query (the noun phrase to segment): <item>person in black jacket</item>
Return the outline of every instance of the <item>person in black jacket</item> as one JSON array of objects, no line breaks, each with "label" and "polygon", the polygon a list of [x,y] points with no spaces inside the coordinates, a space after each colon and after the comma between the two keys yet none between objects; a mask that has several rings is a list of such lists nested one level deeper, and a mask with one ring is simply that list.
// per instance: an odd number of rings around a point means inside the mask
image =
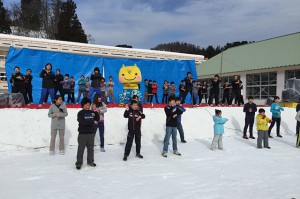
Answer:
[{"label": "person in black jacket", "polygon": [[[296,129],[296,135],[298,135],[300,131],[300,122],[297,122]],[[298,113],[299,110],[300,112],[300,99],[299,97],[299,102],[296,107],[296,112]]]},{"label": "person in black jacket", "polygon": [[32,82],[31,84],[33,77],[31,74],[31,69],[27,69],[26,75],[25,76],[24,85],[24,89],[25,103],[28,105],[33,103],[32,90]]},{"label": "person in black jacket", "polygon": [[91,84],[90,89],[89,87],[89,92],[87,97],[90,99],[92,98],[90,97],[92,97],[94,93],[100,94],[101,96],[100,84],[102,77],[100,71],[101,70],[97,67],[94,68],[94,73],[91,75],[90,80],[92,81]]},{"label": "person in black jacket", "polygon": [[60,92],[58,93],[62,96],[64,95],[63,92],[63,88],[62,81],[64,81],[64,77],[63,76],[60,72],[60,69],[57,69],[56,72],[56,74],[54,78],[54,95],[57,95],[58,90]]},{"label": "person in black jacket", "polygon": [[138,104],[138,110],[142,112],[143,114],[143,106],[139,99],[138,95],[133,95],[131,101],[136,101]]},{"label": "person in black jacket", "polygon": [[169,141],[172,134],[173,148],[173,150],[174,154],[179,156],[182,155],[178,152],[177,143],[177,137],[176,139],[177,133],[177,117],[183,113],[183,112],[180,108],[176,107],[175,99],[174,98],[170,98],[168,99],[169,103],[164,109],[166,116],[166,132],[164,140],[163,152],[162,155],[163,157],[167,157]]},{"label": "person in black jacket", "polygon": [[234,98],[238,104],[239,107],[241,104],[241,92],[242,86],[241,88],[242,81],[238,79],[238,77],[239,76],[235,75],[233,77],[232,83],[231,81],[232,88],[231,101],[231,105]]},{"label": "person in black jacket", "polygon": [[180,89],[178,89],[179,91],[179,95],[180,101],[182,101],[185,91],[185,81],[183,80],[181,80],[181,82],[178,88]]},{"label": "person in black jacket", "polygon": [[44,69],[41,71],[40,76],[43,80],[42,81],[42,86],[41,97],[39,103],[39,107],[43,103],[45,98],[46,98],[47,93],[49,93],[51,98],[51,101],[54,101],[54,79],[55,75],[52,70],[52,65],[49,63],[47,63]]},{"label": "person in black jacket", "polygon": [[124,156],[123,160],[126,161],[127,161],[127,157],[129,156],[131,149],[133,140],[135,137],[136,151],[136,155],[138,158],[142,158],[144,157],[140,154],[141,142],[141,120],[145,118],[145,116],[142,112],[137,109],[139,109],[138,102],[132,99],[131,106],[130,108],[127,103],[126,108],[126,109],[124,113],[124,118],[128,118],[128,130],[127,141],[126,143]]},{"label": "person in black jacket", "polygon": [[203,98],[205,99],[205,103],[207,104],[208,94],[208,86],[206,81],[203,81],[201,87],[200,86],[201,92],[201,96],[199,98],[199,104],[201,104]]},{"label": "person in black jacket", "polygon": [[246,115],[245,118],[245,124],[244,128],[243,137],[244,139],[248,139],[246,132],[247,133],[248,126],[250,126],[249,129],[250,134],[250,138],[255,139],[255,137],[253,135],[253,127],[255,115],[255,112],[257,112],[257,107],[255,103],[253,103],[253,98],[254,97],[250,96],[248,98],[248,103],[246,103],[243,109],[243,113],[244,111]]},{"label": "person in black jacket", "polygon": [[153,87],[152,80],[149,80],[148,83],[148,89],[147,87],[148,91],[148,100],[147,98],[148,104],[152,103],[153,95],[153,90],[152,85]]},{"label": "person in black jacket", "polygon": [[229,92],[231,88],[231,86],[228,81],[225,81],[224,85],[223,86],[223,97],[222,102],[224,105],[225,101],[226,101],[228,105],[228,106],[232,106],[231,105],[230,95]]},{"label": "person in black jacket", "polygon": [[193,92],[192,94],[193,86],[193,82],[192,84],[193,78],[191,76],[191,72],[187,72],[187,76],[184,79],[185,85],[184,90],[185,88],[182,99],[182,104],[186,103],[185,102],[185,99],[188,93],[190,92],[191,98],[192,100],[193,98]]},{"label": "person in black jacket", "polygon": [[213,97],[215,100],[215,105],[218,106],[219,106],[219,85],[221,81],[219,75],[215,75],[213,79],[212,80],[210,87],[210,94],[208,103],[210,107],[211,106],[213,102]]},{"label": "person in black jacket", "polygon": [[12,93],[21,93],[23,96],[25,100],[24,89],[24,81],[25,77],[23,75],[20,71],[20,69],[17,65],[14,69],[15,73],[13,73],[10,79],[10,81],[13,85]]},{"label": "person in black jacket", "polygon": [[92,167],[95,167],[96,165],[94,162],[94,139],[95,135],[94,131],[95,125],[97,125],[100,118],[98,112],[93,112],[95,111],[90,110],[91,102],[89,98],[83,98],[81,102],[81,105],[83,109],[78,112],[77,116],[77,120],[79,125],[78,130],[79,134],[78,135],[78,147],[77,154],[76,169],[80,170],[83,163],[83,156],[85,148],[86,146],[87,148],[87,164]]}]

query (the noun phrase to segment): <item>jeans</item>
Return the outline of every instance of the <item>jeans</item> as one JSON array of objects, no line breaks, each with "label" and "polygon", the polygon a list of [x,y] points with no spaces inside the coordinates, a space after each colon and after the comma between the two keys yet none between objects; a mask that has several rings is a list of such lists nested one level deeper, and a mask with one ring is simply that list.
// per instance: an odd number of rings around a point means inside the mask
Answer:
[{"label": "jeans", "polygon": [[39,103],[40,104],[42,104],[44,101],[46,97],[47,93],[49,93],[52,101],[54,101],[54,88],[42,88],[41,93],[41,97]]},{"label": "jeans", "polygon": [[101,91],[99,87],[92,87],[92,85],[89,89],[89,91],[87,96],[90,100],[93,95],[95,91],[96,93],[101,95]]},{"label": "jeans", "polygon": [[166,132],[164,140],[163,152],[166,153],[168,152],[168,149],[169,141],[172,134],[173,148],[173,152],[178,151],[177,146],[177,137],[176,139],[177,133],[177,127],[173,127],[167,126],[166,128]]},{"label": "jeans", "polygon": [[78,93],[78,97],[76,102],[78,103],[80,100],[82,94],[83,94],[83,98],[86,97],[87,97],[87,91],[80,91],[79,89]]},{"label": "jeans", "polygon": [[162,103],[163,105],[164,103],[167,104],[168,96],[168,94],[163,94]]},{"label": "jeans", "polygon": [[105,147],[104,146],[104,122],[98,122],[98,125],[95,125],[95,128],[94,133],[96,133],[98,128],[99,128],[100,145],[101,148]]},{"label": "jeans", "polygon": [[179,133],[181,141],[182,141],[186,140],[184,138],[184,133],[183,128],[181,122],[177,122],[177,129]]}]

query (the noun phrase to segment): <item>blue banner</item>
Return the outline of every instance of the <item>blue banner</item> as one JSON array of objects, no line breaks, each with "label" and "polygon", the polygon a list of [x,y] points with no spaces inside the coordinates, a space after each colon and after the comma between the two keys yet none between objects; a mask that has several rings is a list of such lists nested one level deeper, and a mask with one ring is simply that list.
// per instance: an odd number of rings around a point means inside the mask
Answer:
[{"label": "blue banner", "polygon": [[[25,75],[27,69],[31,68],[33,78],[32,82],[33,88],[33,94],[34,102],[38,103],[41,95],[42,79],[38,76],[47,63],[51,63],[53,67],[53,71],[55,74],[56,69],[60,69],[62,75],[68,73],[69,75],[74,77],[76,83],[75,92],[75,101],[77,98],[78,86],[77,84],[81,76],[89,77],[92,74],[95,67],[99,67],[102,75],[104,75],[105,81],[106,83],[111,75],[115,84],[114,89],[114,97],[118,103],[118,94],[122,93],[124,85],[119,82],[119,72],[122,65],[129,66],[137,65],[141,72],[142,76],[142,80],[140,83],[140,90],[143,95],[144,91],[144,79],[151,79],[153,82],[155,79],[159,87],[158,90],[158,99],[161,104],[163,92],[162,88],[164,80],[170,81],[174,81],[176,88],[176,96],[180,95],[178,87],[181,80],[185,78],[187,72],[191,72],[194,79],[198,79],[194,60],[156,60],[134,59],[112,58],[107,58],[95,56],[90,56],[57,52],[27,49],[25,48],[20,50],[10,47],[6,61],[6,72],[8,79],[9,89],[11,92],[11,86],[9,82],[9,79],[14,72],[14,67],[19,65],[21,73]],[[186,99],[186,103],[192,102],[189,94]]]}]

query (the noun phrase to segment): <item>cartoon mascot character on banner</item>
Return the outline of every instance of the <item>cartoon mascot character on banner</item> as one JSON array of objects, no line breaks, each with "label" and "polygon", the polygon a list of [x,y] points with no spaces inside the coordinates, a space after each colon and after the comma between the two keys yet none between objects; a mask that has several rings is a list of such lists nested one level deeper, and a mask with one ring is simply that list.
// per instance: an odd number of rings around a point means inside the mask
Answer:
[{"label": "cartoon mascot character on banner", "polygon": [[126,66],[122,65],[119,72],[119,82],[122,84],[124,84],[123,92],[119,94],[119,105],[123,105],[129,103],[130,103],[131,99],[133,95],[137,95],[139,98],[140,101],[141,99],[141,92],[139,91],[139,87],[138,82],[139,84],[142,80],[142,75],[140,70],[136,64],[133,65],[135,66]]}]

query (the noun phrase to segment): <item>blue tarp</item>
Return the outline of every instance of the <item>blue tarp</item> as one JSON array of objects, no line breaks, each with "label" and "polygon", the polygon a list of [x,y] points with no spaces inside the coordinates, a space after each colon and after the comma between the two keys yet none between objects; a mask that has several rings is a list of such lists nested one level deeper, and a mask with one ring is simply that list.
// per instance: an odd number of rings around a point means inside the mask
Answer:
[{"label": "blue tarp", "polygon": [[[136,64],[141,71],[143,80],[140,84],[141,92],[144,93],[144,85],[143,83],[144,79],[156,80],[159,87],[158,90],[158,99],[161,104],[162,97],[162,87],[164,80],[170,81],[174,81],[177,88],[176,97],[179,94],[178,87],[181,81],[186,75],[189,70],[192,74],[193,79],[197,79],[197,75],[196,71],[195,62],[191,60],[156,60],[134,59],[112,58],[107,58],[96,56],[90,56],[73,54],[38,50],[27,49],[25,48],[20,50],[10,47],[6,61],[6,72],[9,82],[9,79],[14,72],[14,67],[19,66],[22,73],[25,75],[28,68],[32,70],[33,79],[32,83],[33,87],[33,94],[34,102],[38,103],[41,93],[42,79],[38,76],[47,63],[51,63],[53,67],[53,73],[56,69],[60,69],[63,75],[67,73],[74,77],[76,83],[75,92],[75,97],[77,100],[77,95],[78,87],[77,83],[82,75],[86,77],[90,76],[93,72],[94,67],[99,67],[102,75],[104,72],[105,81],[107,81],[109,76],[112,76],[115,83],[114,91],[116,102],[118,98],[118,94],[122,92],[123,84],[120,84],[118,80],[119,71],[122,65],[128,66]],[[190,96],[188,95],[186,102],[190,102]],[[8,81],[10,92],[12,87]]]}]

